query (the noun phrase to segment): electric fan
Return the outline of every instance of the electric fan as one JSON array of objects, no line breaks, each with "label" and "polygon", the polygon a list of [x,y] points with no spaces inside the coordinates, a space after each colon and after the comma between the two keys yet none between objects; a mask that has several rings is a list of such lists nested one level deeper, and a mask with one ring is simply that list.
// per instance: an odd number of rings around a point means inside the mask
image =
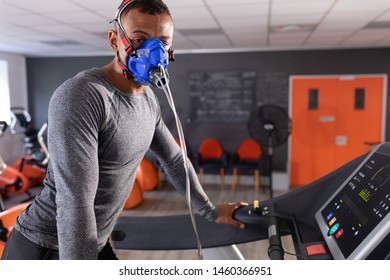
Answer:
[{"label": "electric fan", "polygon": [[270,197],[273,198],[272,179],[272,174],[273,168],[272,166],[273,148],[282,145],[287,139],[291,132],[291,121],[286,110],[279,106],[272,104],[265,104],[256,108],[251,114],[248,123],[248,131],[250,136],[259,143],[262,147],[267,148],[268,162],[267,170],[269,175],[270,193]]}]

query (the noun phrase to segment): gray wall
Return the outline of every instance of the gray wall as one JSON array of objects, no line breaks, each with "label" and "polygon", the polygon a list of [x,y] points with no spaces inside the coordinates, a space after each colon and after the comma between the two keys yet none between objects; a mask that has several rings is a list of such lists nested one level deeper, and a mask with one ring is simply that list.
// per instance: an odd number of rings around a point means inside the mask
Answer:
[{"label": "gray wall", "polygon": [[[266,103],[274,103],[288,109],[288,80],[290,75],[367,74],[385,74],[390,75],[390,49],[372,49],[362,50],[355,49],[351,50],[313,51],[291,51],[235,53],[193,54],[177,54],[175,62],[170,65],[171,87],[178,112],[182,121],[190,150],[196,151],[202,140],[207,137],[219,138],[227,152],[233,152],[241,141],[249,136],[246,122],[196,122],[190,121],[190,105],[188,76],[194,72],[221,71],[255,71],[258,77],[253,102],[254,106]],[[47,117],[47,108],[50,97],[55,88],[65,80],[80,71],[92,67],[99,67],[110,61],[113,57],[95,57],[73,58],[27,58],[28,87],[30,110],[37,126],[44,122]],[[275,149],[274,164],[275,169],[283,170],[286,168],[287,152],[287,143]],[[173,118],[163,93],[158,90],[164,118],[174,135],[176,135]],[[387,113],[386,141],[390,140],[389,117]]]}]

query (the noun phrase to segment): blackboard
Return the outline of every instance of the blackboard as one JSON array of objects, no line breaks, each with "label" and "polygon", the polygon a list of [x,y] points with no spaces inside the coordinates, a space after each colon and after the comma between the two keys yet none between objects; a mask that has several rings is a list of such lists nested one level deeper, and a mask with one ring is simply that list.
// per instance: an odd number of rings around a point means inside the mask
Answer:
[{"label": "blackboard", "polygon": [[218,72],[194,72],[189,74],[189,87],[190,117],[191,121],[200,122],[245,122],[248,120],[250,113],[253,108],[253,101],[256,90],[256,72],[252,71],[241,72],[237,71],[224,71]]},{"label": "blackboard", "polygon": [[288,110],[288,100],[289,88],[289,77],[286,73],[282,72],[268,72],[264,73],[257,73],[257,102],[261,104],[276,104]]}]

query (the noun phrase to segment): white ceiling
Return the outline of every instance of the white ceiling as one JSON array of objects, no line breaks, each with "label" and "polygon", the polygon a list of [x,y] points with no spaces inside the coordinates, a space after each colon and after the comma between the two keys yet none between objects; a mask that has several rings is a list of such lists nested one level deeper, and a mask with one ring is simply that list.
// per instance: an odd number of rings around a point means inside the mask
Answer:
[{"label": "white ceiling", "polygon": [[[390,47],[390,0],[164,0],[169,6],[175,22],[175,33],[174,38],[176,52],[198,52],[244,50],[309,49],[354,48]],[[27,56],[58,56],[111,54],[105,34],[111,27],[108,22],[112,19],[121,0],[0,0],[0,52],[23,54]]]}]

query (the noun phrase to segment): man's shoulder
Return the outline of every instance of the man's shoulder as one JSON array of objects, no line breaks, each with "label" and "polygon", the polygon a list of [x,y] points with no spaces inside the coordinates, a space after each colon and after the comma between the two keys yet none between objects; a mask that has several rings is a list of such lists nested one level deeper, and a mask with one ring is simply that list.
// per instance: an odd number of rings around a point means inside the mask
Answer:
[{"label": "man's shoulder", "polygon": [[102,79],[102,75],[99,70],[99,69],[95,68],[91,68],[93,69],[84,70],[78,73],[74,76],[65,81],[62,85],[63,86],[79,86],[83,87],[87,86],[91,83],[98,82],[102,82],[103,78]]}]

